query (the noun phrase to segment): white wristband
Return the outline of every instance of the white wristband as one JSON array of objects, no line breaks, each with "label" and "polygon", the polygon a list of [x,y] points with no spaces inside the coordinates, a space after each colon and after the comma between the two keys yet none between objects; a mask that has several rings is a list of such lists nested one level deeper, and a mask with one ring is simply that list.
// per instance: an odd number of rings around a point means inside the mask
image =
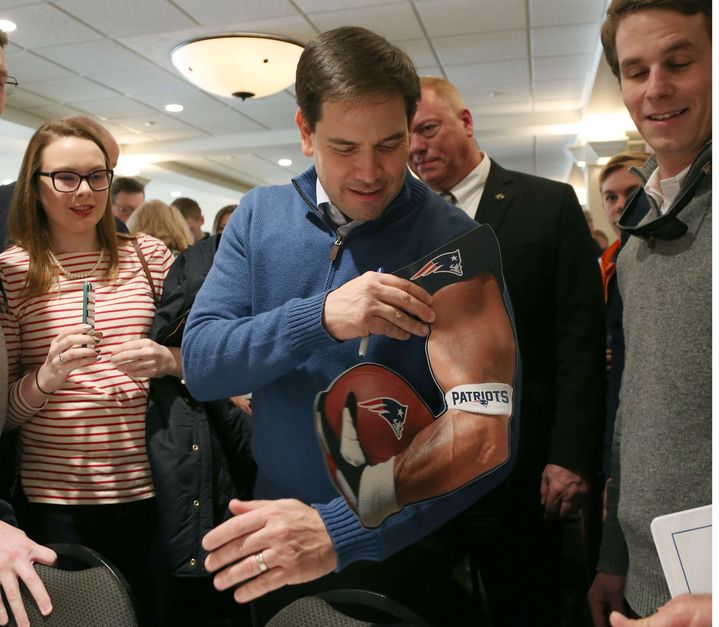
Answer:
[{"label": "white wristband", "polygon": [[450,389],[445,395],[447,408],[487,415],[512,415],[512,403],[513,389],[511,385],[500,383],[483,383],[481,384],[464,384]]},{"label": "white wristband", "polygon": [[361,523],[366,527],[373,528],[378,526],[390,515],[400,510],[396,497],[394,473],[395,456],[386,461],[365,468],[360,479],[357,510]]}]

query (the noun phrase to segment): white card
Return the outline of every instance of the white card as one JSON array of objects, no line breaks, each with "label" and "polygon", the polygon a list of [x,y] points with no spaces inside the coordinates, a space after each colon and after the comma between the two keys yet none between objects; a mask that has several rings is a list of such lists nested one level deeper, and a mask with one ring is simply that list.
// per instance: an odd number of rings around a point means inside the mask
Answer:
[{"label": "white card", "polygon": [[671,596],[687,593],[711,593],[712,505],[701,507],[656,517],[651,524],[651,530]]}]

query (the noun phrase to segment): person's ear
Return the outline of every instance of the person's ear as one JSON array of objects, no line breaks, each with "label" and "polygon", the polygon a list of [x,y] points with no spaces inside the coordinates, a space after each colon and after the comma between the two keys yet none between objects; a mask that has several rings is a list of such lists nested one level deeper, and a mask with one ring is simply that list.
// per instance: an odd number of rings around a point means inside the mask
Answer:
[{"label": "person's ear", "polygon": [[297,125],[300,132],[301,140],[301,146],[303,154],[308,157],[313,156],[313,151],[312,132],[309,124],[304,118],[299,108],[298,107],[295,117],[295,122]]},{"label": "person's ear", "polygon": [[467,109],[464,109],[460,112],[459,117],[464,127],[467,137],[474,137],[473,124],[473,120],[471,112]]}]

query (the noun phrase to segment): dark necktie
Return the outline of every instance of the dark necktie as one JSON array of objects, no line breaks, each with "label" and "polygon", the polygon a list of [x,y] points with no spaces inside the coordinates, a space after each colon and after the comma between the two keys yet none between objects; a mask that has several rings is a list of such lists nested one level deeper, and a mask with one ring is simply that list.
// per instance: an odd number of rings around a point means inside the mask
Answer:
[{"label": "dark necktie", "polygon": [[457,198],[450,192],[449,192],[442,191],[438,193],[438,195],[447,202],[455,206],[457,206]]}]

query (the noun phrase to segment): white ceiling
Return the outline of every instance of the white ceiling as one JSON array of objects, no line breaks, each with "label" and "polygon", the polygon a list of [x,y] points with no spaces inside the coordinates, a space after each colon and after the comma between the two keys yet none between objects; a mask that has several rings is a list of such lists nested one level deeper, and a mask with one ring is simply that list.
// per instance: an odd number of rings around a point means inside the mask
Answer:
[{"label": "white ceiling", "polygon": [[[567,181],[572,163],[564,147],[575,142],[595,99],[595,83],[603,85],[602,102],[621,111],[622,107],[611,81],[596,81],[600,58],[599,29],[607,3],[601,0],[0,0],[0,19],[10,19],[18,25],[5,54],[10,72],[21,85],[7,103],[4,119],[19,126],[0,122],[0,180],[15,177],[26,138],[44,120],[78,114],[95,116],[116,136],[122,147],[124,167],[133,162],[151,182],[149,195],[165,199],[172,189],[197,197],[210,215],[253,185],[283,183],[310,163],[301,153],[293,119],[295,107],[292,89],[264,99],[244,102],[212,96],[187,83],[169,61],[172,48],[184,40],[212,33],[236,31],[266,32],[305,42],[319,32],[343,25],[361,25],[381,34],[410,54],[420,73],[445,76],[459,88],[473,113],[479,144],[507,167]],[[182,103],[185,110],[177,115],[164,112],[165,104]],[[282,156],[294,160],[288,169],[276,164]]]}]

